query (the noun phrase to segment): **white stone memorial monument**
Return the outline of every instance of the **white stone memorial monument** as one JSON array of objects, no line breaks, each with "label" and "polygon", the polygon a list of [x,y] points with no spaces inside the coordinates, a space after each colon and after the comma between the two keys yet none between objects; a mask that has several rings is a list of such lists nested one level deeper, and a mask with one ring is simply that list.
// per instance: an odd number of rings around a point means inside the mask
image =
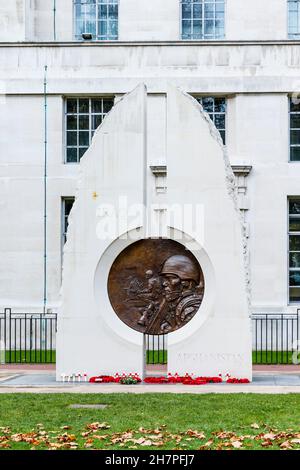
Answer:
[{"label": "white stone memorial monument", "polygon": [[[58,322],[57,357],[57,379],[61,380],[61,374],[85,373],[89,376],[120,373],[137,373],[143,376],[145,370],[144,333],[168,333],[168,372],[201,376],[229,375],[251,380],[252,374],[247,248],[242,219],[237,206],[234,177],[219,134],[207,115],[193,98],[174,88],[170,87],[160,106],[156,122],[147,122],[147,106],[154,106],[144,85],[140,85],[117,103],[96,132],[91,146],[81,161],[81,171],[75,203],[71,212],[63,265],[62,304]],[[155,155],[156,149],[163,147],[165,153]],[[175,285],[181,297],[174,300]],[[145,307],[141,308],[140,298],[147,299]],[[164,140],[164,146],[158,147],[159,140]],[[154,267],[154,257],[160,268]],[[145,283],[141,282],[141,276],[145,276]]]}]

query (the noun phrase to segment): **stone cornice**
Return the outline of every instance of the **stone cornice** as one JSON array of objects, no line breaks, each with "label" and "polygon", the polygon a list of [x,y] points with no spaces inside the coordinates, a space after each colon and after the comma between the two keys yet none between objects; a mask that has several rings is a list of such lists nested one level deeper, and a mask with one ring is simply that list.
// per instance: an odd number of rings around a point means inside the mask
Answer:
[{"label": "stone cornice", "polygon": [[236,176],[242,176],[246,177],[247,176],[251,173],[252,169],[252,166],[246,165],[231,165],[233,171]]},{"label": "stone cornice", "polygon": [[3,47],[119,47],[160,46],[174,46],[178,47],[183,46],[197,47],[236,46],[300,46],[300,40],[292,40],[284,39],[282,40],[245,40],[241,41],[237,40],[211,41],[186,41],[182,40],[168,41],[61,41],[38,41],[0,42],[0,48]]}]

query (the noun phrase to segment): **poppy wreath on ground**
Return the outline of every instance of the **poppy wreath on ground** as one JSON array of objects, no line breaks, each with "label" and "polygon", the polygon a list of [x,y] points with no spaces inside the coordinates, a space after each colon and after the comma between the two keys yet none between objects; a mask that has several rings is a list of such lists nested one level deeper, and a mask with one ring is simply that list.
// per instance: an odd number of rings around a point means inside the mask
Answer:
[{"label": "poppy wreath on ground", "polygon": [[229,378],[225,381],[230,384],[230,383],[233,384],[239,384],[250,383],[250,381],[248,379],[244,378],[240,379],[234,378]]},{"label": "poppy wreath on ground", "polygon": [[[179,384],[188,385],[203,385],[211,383],[222,383],[223,381],[221,376],[215,377],[193,377],[188,374],[183,376],[168,374],[168,376],[154,377],[147,377],[144,379],[144,383],[153,384]],[[138,374],[124,374],[120,375],[115,373],[115,376],[103,375],[92,377],[89,380],[90,383],[118,383],[126,385],[134,385],[142,381]],[[244,378],[238,379],[239,378],[230,377],[227,373],[226,383],[233,384],[242,384],[251,383],[248,379]]]},{"label": "poppy wreath on ground", "polygon": [[141,382],[141,380],[138,374],[123,374],[121,375],[117,374],[114,376],[103,375],[92,377],[89,380],[90,383],[113,383],[128,384],[133,385]]},{"label": "poppy wreath on ground", "polygon": [[204,385],[210,383],[219,383],[223,380],[219,377],[198,377],[194,378],[187,374],[184,376],[180,376],[176,374],[174,376],[172,375],[168,375],[168,377],[148,377],[144,379],[145,384],[146,383],[153,383],[155,384],[160,383],[158,384],[165,383],[176,384],[180,383],[186,385]]}]

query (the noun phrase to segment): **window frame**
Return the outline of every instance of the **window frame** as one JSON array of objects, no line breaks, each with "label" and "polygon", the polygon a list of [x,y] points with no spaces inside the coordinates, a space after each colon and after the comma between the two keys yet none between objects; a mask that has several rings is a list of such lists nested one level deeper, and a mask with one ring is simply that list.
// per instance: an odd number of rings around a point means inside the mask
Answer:
[{"label": "window frame", "polygon": [[[88,114],[89,120],[89,126],[88,130],[89,136],[89,144],[86,148],[85,152],[87,151],[91,144],[93,136],[97,129],[98,128],[93,129],[92,122],[92,117],[96,115],[102,116],[102,121],[98,127],[102,124],[106,116],[111,110],[112,108],[106,113],[92,113],[92,100],[102,100],[102,112],[103,110],[103,101],[108,100],[113,101],[113,108],[115,100],[115,96],[111,95],[103,96],[104,95],[96,96],[86,96],[82,95],[78,96],[74,96],[64,96],[64,111],[63,115],[64,119],[64,164],[71,165],[76,165],[80,164],[80,159],[78,153],[80,148],[85,148],[85,146],[80,146],[77,138],[77,146],[68,146],[68,131],[70,132],[67,125],[67,117],[70,115],[74,115],[78,117],[81,115],[87,115],[87,113],[79,113],[79,104],[78,100],[89,100],[89,110]],[[67,108],[68,100],[77,100],[77,113],[68,113]],[[68,148],[72,147],[77,149],[77,161],[68,161]],[[77,135],[80,131],[78,121],[76,131]]]},{"label": "window frame", "polygon": [[[112,41],[114,42],[119,40],[119,18],[120,4],[120,0],[116,0],[115,4],[116,4],[118,8],[117,23],[117,37],[114,39],[102,39],[98,38],[98,25],[100,21],[97,10],[98,2],[98,0],[95,0],[96,10],[95,20],[96,28],[96,33],[95,37],[92,37],[91,41],[96,42],[108,42]],[[78,0],[72,0],[73,8],[73,40],[76,41],[80,41],[84,42],[85,40],[81,37],[79,38],[76,34],[76,1]],[[108,0],[109,3],[112,0]]]},{"label": "window frame", "polygon": [[[202,42],[209,41],[213,42],[218,41],[222,41],[226,40],[226,28],[227,8],[227,0],[220,0],[219,1],[220,4],[223,1],[224,5],[224,32],[223,37],[217,38],[216,37],[212,38],[205,38],[207,37],[199,38],[191,38],[189,39],[183,38],[183,23],[182,8],[182,4],[183,4],[185,0],[179,0],[180,20],[180,40],[183,41],[193,42],[194,41],[200,41]],[[211,3],[215,3],[218,2],[218,0],[212,0]],[[202,16],[205,20],[205,16],[202,15]],[[204,2],[206,1],[204,0],[200,0]]]},{"label": "window frame", "polygon": [[296,1],[296,0],[287,0],[287,36],[288,40],[300,40],[300,1],[298,0],[297,1],[298,3],[298,24],[299,32],[295,34],[291,34],[290,31],[290,15],[289,4]]},{"label": "window frame", "polygon": [[[288,196],[287,199],[287,299],[288,305],[296,305],[300,304],[300,300],[291,300],[290,292],[290,288],[296,287],[298,286],[290,286],[290,272],[300,272],[300,268],[290,268],[290,253],[300,253],[300,250],[290,250],[290,237],[295,235],[300,237],[300,231],[290,231],[290,201],[296,201],[300,203],[300,196]],[[299,295],[300,293],[300,285],[299,287]],[[299,214],[299,220],[300,218],[300,212]],[[295,216],[295,220],[296,218],[298,216]]]},{"label": "window frame", "polygon": [[[299,145],[293,144],[291,142],[291,133],[292,129],[295,130],[299,130],[299,134],[300,132],[300,127],[298,128],[292,128],[291,125],[291,114],[299,114],[300,117],[300,109],[299,112],[292,112],[291,109],[291,103],[292,97],[290,94],[288,97],[288,140],[289,144],[288,155],[288,162],[293,164],[297,164],[300,163],[300,157],[299,160],[292,160],[291,157],[291,151],[292,147],[300,149],[300,143]],[[299,103],[300,101],[300,94],[299,96]]]},{"label": "window frame", "polygon": [[61,199],[61,228],[60,232],[61,248],[61,257],[63,257],[63,252],[64,246],[67,240],[66,239],[67,230],[66,229],[66,202],[69,201],[73,201],[72,206],[68,215],[67,218],[69,218],[69,216],[73,207],[75,200],[75,196],[62,196]]},{"label": "window frame", "polygon": [[[224,129],[218,129],[215,123],[215,119],[212,120],[211,117],[210,118],[218,131],[219,131],[224,147],[228,146],[227,145],[228,140],[227,127],[228,122],[227,118],[228,104],[228,98],[226,95],[200,94],[196,94],[192,95],[196,101],[202,105],[203,109],[208,115],[213,114],[213,115],[218,114],[224,114],[225,118],[225,130],[224,128],[225,144],[222,137],[220,131]],[[220,99],[224,99],[225,103],[225,112],[217,112],[213,111],[213,113],[209,113],[203,106],[200,102],[203,98],[207,98]],[[214,106],[215,108],[215,103]]]}]

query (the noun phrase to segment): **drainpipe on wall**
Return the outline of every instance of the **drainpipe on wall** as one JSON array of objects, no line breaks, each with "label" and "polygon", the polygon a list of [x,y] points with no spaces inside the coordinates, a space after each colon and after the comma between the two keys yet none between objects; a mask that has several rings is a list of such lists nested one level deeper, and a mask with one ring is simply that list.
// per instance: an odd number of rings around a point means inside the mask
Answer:
[{"label": "drainpipe on wall", "polygon": [[56,40],[56,0],[53,0],[53,38],[55,42]]},{"label": "drainpipe on wall", "polygon": [[47,139],[48,132],[47,125],[47,65],[45,65],[44,70],[44,216],[43,220],[44,226],[44,256],[43,260],[44,264],[43,289],[43,313],[46,314],[47,298],[47,175],[47,171],[48,157],[47,152],[48,148],[47,147],[48,144]]}]

